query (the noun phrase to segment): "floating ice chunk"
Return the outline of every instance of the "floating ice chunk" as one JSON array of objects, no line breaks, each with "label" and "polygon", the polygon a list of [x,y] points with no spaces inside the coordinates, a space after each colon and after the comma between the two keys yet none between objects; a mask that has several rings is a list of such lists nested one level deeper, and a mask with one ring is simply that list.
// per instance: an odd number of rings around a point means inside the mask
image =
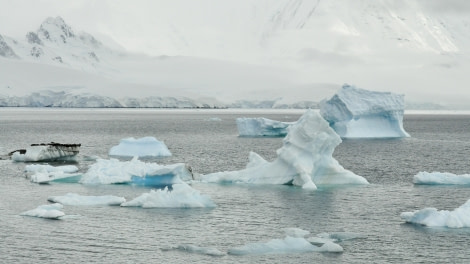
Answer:
[{"label": "floating ice chunk", "polygon": [[48,198],[48,201],[58,203],[65,205],[82,206],[110,205],[111,206],[115,205],[119,205],[127,201],[125,198],[111,195],[95,196],[84,196],[77,194],[73,193],[69,193],[63,196],[52,196]]},{"label": "floating ice chunk", "polygon": [[413,181],[415,184],[442,185],[470,185],[470,174],[455,175],[455,174],[444,172],[445,173],[437,172],[420,172],[414,176]]},{"label": "floating ice chunk", "polygon": [[209,196],[201,195],[199,191],[194,189],[186,183],[181,183],[172,185],[172,190],[169,190],[166,186],[162,191],[161,189],[155,190],[151,190],[150,193],[145,193],[138,197],[130,201],[121,204],[121,206],[129,206],[147,208],[182,208],[205,207],[216,207],[215,203],[211,200]]},{"label": "floating ice chunk", "polygon": [[77,167],[73,165],[57,166],[53,166],[46,164],[31,164],[25,166],[25,171],[30,172],[58,172],[56,171],[67,173],[73,173],[78,171],[78,167]]},{"label": "floating ice chunk", "polygon": [[119,145],[112,147],[109,152],[109,156],[115,156],[132,157],[136,156],[141,157],[149,157],[170,156],[172,155],[167,147],[164,142],[160,141],[153,137],[145,137],[138,139],[131,137],[129,138],[121,139]]},{"label": "floating ice chunk", "polygon": [[287,134],[287,127],[294,123],[292,122],[284,122],[272,120],[265,118],[259,117],[261,118],[237,118],[236,121],[237,127],[239,132],[239,136],[246,137],[274,136],[283,137]]},{"label": "floating ice chunk", "polygon": [[312,110],[308,110],[297,122],[289,127],[287,136],[283,139],[283,146],[277,150],[278,157],[272,162],[266,161],[256,154],[250,153],[250,160],[245,169],[238,171],[231,171],[219,172],[205,175],[201,175],[201,181],[206,182],[268,184],[292,184],[310,189],[316,189],[316,185],[345,184],[368,184],[366,179],[351,172],[343,168],[332,156],[334,150],[337,145],[341,143],[341,139],[318,113]]},{"label": "floating ice chunk", "polygon": [[241,246],[229,249],[228,253],[233,255],[268,254],[279,254],[296,253],[313,252],[319,249],[315,246],[314,246],[304,238],[298,237],[293,237],[287,236],[283,239],[273,239],[267,242],[251,243]]},{"label": "floating ice chunk", "polygon": [[470,227],[470,199],[467,202],[452,211],[443,210],[439,211],[435,208],[426,208],[412,212],[404,212],[400,215],[402,219],[409,223],[419,224],[431,227],[438,227],[459,228]]},{"label": "floating ice chunk", "polygon": [[64,216],[66,216],[64,212],[60,211],[63,207],[63,205],[59,203],[56,203],[52,204],[38,206],[36,209],[34,209],[21,213],[21,215],[26,216],[38,217],[40,218],[59,219]]},{"label": "floating ice chunk", "polygon": [[304,237],[310,234],[310,232],[302,229],[296,228],[287,228],[285,229],[284,229],[287,236],[296,237]]},{"label": "floating ice chunk", "polygon": [[36,144],[29,147],[24,150],[18,150],[11,153],[11,158],[13,161],[22,162],[48,161],[63,160],[73,160],[79,151],[80,144],[69,144],[51,143],[46,144],[42,144],[40,145]]},{"label": "floating ice chunk", "polygon": [[34,173],[30,178],[31,182],[40,183],[47,183],[51,181],[72,182],[77,182],[81,179],[81,174],[73,173],[78,171],[78,169],[75,165],[57,166],[55,167],[50,165],[33,164],[25,166],[25,171],[29,173]]},{"label": "floating ice chunk", "polygon": [[137,185],[154,186],[159,186],[170,185],[174,183],[179,183],[183,181],[187,181],[192,179],[192,174],[189,168],[182,163],[180,163],[169,165],[159,165],[155,163],[147,163],[139,161],[136,157],[129,161],[120,161],[116,159],[111,159],[107,160],[103,159],[98,159],[96,163],[92,165],[79,181],[84,184],[111,184],[124,183]]},{"label": "floating ice chunk", "polygon": [[339,253],[344,251],[344,250],[341,245],[335,243],[330,241],[325,242],[320,248],[315,250],[315,251],[320,252],[324,252]]},{"label": "floating ice chunk", "polygon": [[201,254],[213,256],[222,256],[226,255],[225,253],[215,248],[207,247],[201,247],[192,245],[188,245],[187,244],[183,245],[180,245],[176,248],[183,251],[188,251],[186,252]]},{"label": "floating ice chunk", "polygon": [[320,113],[330,124],[333,129],[343,138],[392,138],[409,137],[409,134],[403,129],[404,95],[387,92],[378,92],[361,89],[345,84],[333,97],[328,100],[323,100],[320,104]]}]

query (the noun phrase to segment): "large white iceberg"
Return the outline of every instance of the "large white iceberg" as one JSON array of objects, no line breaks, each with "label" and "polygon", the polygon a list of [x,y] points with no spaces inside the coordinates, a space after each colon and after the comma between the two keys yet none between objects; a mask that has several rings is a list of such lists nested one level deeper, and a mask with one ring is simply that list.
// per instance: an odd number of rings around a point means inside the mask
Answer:
[{"label": "large white iceberg", "polygon": [[48,201],[65,205],[80,206],[87,206],[108,205],[120,205],[126,201],[125,197],[120,197],[111,195],[93,196],[85,196],[74,193],[67,193],[66,195],[60,196],[52,196],[48,198]]},{"label": "large white iceberg", "polygon": [[467,202],[452,211],[444,210],[439,211],[435,208],[426,208],[412,212],[404,212],[400,215],[402,219],[409,223],[413,223],[427,226],[432,227],[464,228],[466,227],[470,227],[470,199]]},{"label": "large white iceberg", "polygon": [[63,144],[51,142],[46,144],[34,144],[25,149],[19,150],[14,151],[10,153],[12,161],[23,162],[48,161],[63,160],[73,160],[79,152],[80,144]]},{"label": "large white iceberg", "polygon": [[178,184],[172,184],[172,190],[169,190],[167,186],[164,189],[152,190],[148,193],[145,193],[138,197],[130,201],[121,204],[121,206],[127,206],[147,208],[183,208],[206,207],[216,207],[215,203],[211,200],[209,196],[201,195],[200,192],[185,183],[180,183]]},{"label": "large white iceberg", "polygon": [[137,139],[131,137],[129,138],[121,139],[119,145],[112,147],[109,152],[109,156],[115,156],[132,157],[136,156],[141,157],[149,157],[170,156],[172,155],[167,147],[164,142],[160,141],[153,137],[145,137]]},{"label": "large white iceberg", "polygon": [[103,159],[98,159],[96,163],[90,166],[87,172],[82,177],[80,182],[84,184],[114,184],[123,183],[148,186],[157,186],[170,185],[176,183],[192,180],[192,174],[190,170],[185,164],[181,163],[166,165],[161,165],[154,163],[148,163],[139,161],[136,157],[129,161],[120,161],[116,159],[111,159],[107,160]]},{"label": "large white iceberg", "polygon": [[287,127],[291,125],[294,122],[283,122],[269,119],[260,117],[258,118],[248,118],[245,117],[241,118],[237,118],[236,121],[237,127],[239,132],[239,136],[246,137],[275,136],[284,137],[287,133]]},{"label": "large white iceberg", "polygon": [[378,92],[361,89],[345,84],[333,97],[328,100],[323,100],[320,104],[320,113],[330,124],[333,129],[343,138],[391,138],[410,137],[403,127],[404,101],[404,95],[387,92]]},{"label": "large white iceberg", "polygon": [[250,159],[245,169],[238,171],[231,171],[219,172],[205,175],[201,175],[201,181],[206,182],[252,183],[255,184],[291,184],[310,189],[317,189],[316,185],[345,184],[368,184],[367,180],[342,167],[332,156],[335,147],[341,143],[341,139],[318,113],[312,110],[308,110],[297,122],[289,127],[287,136],[283,140],[283,146],[277,150],[278,157],[272,162],[268,162],[254,152],[250,153]]},{"label": "large white iceberg", "polygon": [[59,203],[55,203],[53,204],[43,205],[39,206],[35,209],[30,210],[22,213],[19,215],[25,216],[29,216],[42,218],[55,219],[59,219],[64,216],[65,216],[65,213],[61,211],[63,207],[63,205]]},{"label": "large white iceberg", "polygon": [[57,166],[53,166],[46,164],[32,164],[25,166],[25,171],[28,173],[34,173],[30,176],[31,182],[40,183],[47,183],[52,181],[71,182],[78,182],[81,177],[81,173],[76,173],[79,169],[73,165]]},{"label": "large white iceberg", "polygon": [[470,185],[470,174],[466,174],[458,175],[446,172],[442,173],[442,172],[420,172],[414,176],[413,181],[415,184],[430,185]]}]

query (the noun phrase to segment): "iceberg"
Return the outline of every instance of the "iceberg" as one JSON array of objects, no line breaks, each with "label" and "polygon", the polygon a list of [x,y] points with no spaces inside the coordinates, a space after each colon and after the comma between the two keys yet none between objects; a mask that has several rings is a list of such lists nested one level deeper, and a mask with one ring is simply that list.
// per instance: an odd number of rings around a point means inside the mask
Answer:
[{"label": "iceberg", "polygon": [[244,117],[242,118],[237,118],[236,121],[237,127],[239,132],[239,136],[244,137],[260,137],[265,136],[280,137],[284,137],[287,133],[287,127],[294,123],[292,122],[282,122],[260,117],[258,118],[248,118]]},{"label": "iceberg", "polygon": [[43,205],[39,206],[35,209],[30,210],[22,213],[19,215],[25,216],[29,216],[42,218],[55,219],[59,219],[64,216],[66,216],[64,212],[60,211],[63,207],[63,205],[59,203],[55,203],[53,204]]},{"label": "iceberg", "polygon": [[68,193],[63,196],[52,196],[48,198],[48,201],[56,203],[59,203],[63,205],[82,206],[93,206],[104,205],[117,206],[127,201],[124,197],[120,197],[111,195],[95,196],[83,196],[78,194],[72,193]]},{"label": "iceberg", "polygon": [[451,173],[443,172],[445,173],[439,172],[420,172],[414,176],[413,179],[414,184],[431,185],[470,185],[470,174],[456,175]]},{"label": "iceberg", "polygon": [[150,193],[145,193],[138,197],[130,201],[121,204],[121,206],[128,207],[157,208],[184,208],[207,207],[216,207],[215,203],[211,200],[209,196],[201,195],[200,192],[185,183],[172,184],[172,190],[169,190],[166,186],[162,191],[161,189],[155,190],[151,190]]},{"label": "iceberg", "polygon": [[207,247],[203,247],[185,244],[182,244],[177,247],[178,250],[185,251],[190,253],[194,253],[212,256],[222,256],[226,255],[225,253],[215,248]]},{"label": "iceberg", "polygon": [[52,181],[63,182],[75,183],[79,181],[81,177],[81,174],[77,173],[78,169],[77,167],[73,165],[59,166],[55,167],[50,165],[32,164],[25,167],[25,171],[29,173],[35,173],[30,176],[31,182],[40,183],[48,183]]},{"label": "iceberg", "polygon": [[401,213],[400,217],[408,223],[418,224],[430,227],[438,227],[457,228],[461,228],[470,227],[470,199],[467,202],[452,211],[444,210],[439,211],[435,208],[426,208],[418,210],[411,212],[405,212]]},{"label": "iceberg", "polygon": [[155,163],[148,163],[140,161],[135,157],[129,161],[121,161],[112,158],[108,160],[102,159],[97,159],[97,162],[90,166],[87,172],[81,178],[80,183],[87,184],[128,184],[148,186],[161,186],[170,185],[184,181],[192,180],[192,174],[189,167],[182,163],[178,163],[169,165],[159,165]]},{"label": "iceberg", "polygon": [[82,144],[64,144],[51,142],[46,144],[33,144],[29,147],[25,149],[17,150],[13,151],[9,153],[13,161],[22,162],[50,161],[63,160],[68,160],[73,159],[79,153],[79,149]]},{"label": "iceberg", "polygon": [[172,155],[167,147],[164,142],[160,141],[153,137],[145,137],[137,139],[131,137],[129,138],[121,139],[119,145],[112,147],[109,152],[109,156],[115,156],[132,157],[136,156],[141,157],[149,157],[170,156]]},{"label": "iceberg", "polygon": [[249,162],[245,169],[237,171],[229,171],[213,173],[199,176],[202,182],[223,183],[279,184],[291,184],[303,187],[309,189],[316,189],[318,185],[353,184],[368,184],[366,179],[357,175],[350,171],[345,169],[332,157],[335,147],[341,143],[341,139],[321,116],[319,113],[309,109],[299,120],[288,128],[288,134],[283,140],[283,146],[277,150],[277,157],[272,163],[265,160],[254,152],[250,153]]},{"label": "iceberg", "polygon": [[345,84],[335,95],[328,100],[323,100],[320,104],[320,114],[329,122],[331,127],[343,138],[393,138],[410,137],[403,127],[404,103],[404,95],[387,92],[378,92],[361,89]]}]

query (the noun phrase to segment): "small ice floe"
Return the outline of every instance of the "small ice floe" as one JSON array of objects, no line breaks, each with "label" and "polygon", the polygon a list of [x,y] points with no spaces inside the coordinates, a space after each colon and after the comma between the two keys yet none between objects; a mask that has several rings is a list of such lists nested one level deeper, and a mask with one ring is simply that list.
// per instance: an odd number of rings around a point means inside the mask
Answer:
[{"label": "small ice floe", "polygon": [[236,122],[240,138],[241,137],[260,137],[264,136],[277,137],[284,137],[287,133],[287,128],[295,122],[283,122],[269,119],[260,117],[256,118],[248,118],[244,117],[242,118],[237,118]]},{"label": "small ice floe", "polygon": [[52,196],[48,198],[48,201],[58,203],[65,205],[80,206],[97,206],[101,205],[114,206],[118,206],[127,201],[125,198],[111,195],[95,196],[85,196],[73,193],[68,193],[63,196]]},{"label": "small ice floe", "polygon": [[40,183],[48,183],[52,181],[65,182],[77,182],[81,179],[81,174],[77,173],[78,169],[75,165],[56,166],[56,167],[50,165],[44,164],[46,165],[38,164],[33,164],[25,166],[25,171],[28,173],[34,173],[30,177],[31,182]]},{"label": "small ice floe", "polygon": [[13,161],[22,162],[50,161],[63,160],[73,160],[78,153],[80,148],[81,144],[64,144],[52,142],[50,143],[32,144],[31,146],[25,149],[16,150],[9,153]]},{"label": "small ice floe", "polygon": [[185,244],[177,246],[179,247],[176,248],[181,251],[187,251],[185,252],[200,254],[212,256],[222,256],[226,255],[225,253],[215,248],[209,247],[203,247]]},{"label": "small ice floe", "polygon": [[53,204],[43,205],[39,206],[35,209],[30,210],[22,213],[20,215],[24,216],[28,216],[42,218],[55,219],[59,219],[64,216],[66,216],[64,212],[60,211],[63,207],[63,205],[59,203],[55,203]]},{"label": "small ice floe", "polygon": [[214,117],[207,119],[207,121],[214,122],[218,122],[222,121],[222,119],[217,117]]},{"label": "small ice floe", "polygon": [[[295,253],[318,252],[327,252],[338,253],[343,252],[343,248],[331,240],[325,239],[321,246],[316,246],[303,236],[307,235],[311,232],[299,229],[287,229],[286,232],[287,236],[283,239],[273,239],[267,242],[251,243],[242,246],[229,249],[228,253],[233,255],[270,254],[284,254]],[[293,235],[295,236],[290,236],[289,234]]]},{"label": "small ice floe", "polygon": [[405,212],[401,213],[400,217],[408,223],[418,224],[430,227],[438,227],[457,228],[461,228],[470,227],[470,200],[469,200],[459,207],[451,211],[445,210],[440,210],[440,211],[435,208],[425,208],[420,210],[416,210],[412,212]]},{"label": "small ice floe", "polygon": [[114,146],[110,149],[108,154],[109,156],[132,157],[163,157],[172,155],[167,147],[164,142],[160,141],[153,137],[145,137],[137,139],[132,137],[128,138],[122,139],[121,140],[118,146]]},{"label": "small ice floe", "polygon": [[121,204],[120,206],[149,208],[184,208],[207,207],[211,208],[217,206],[208,195],[201,195],[199,191],[184,183],[172,184],[172,190],[169,190],[167,186],[164,189],[152,190],[148,193],[145,193],[138,197],[130,201]]},{"label": "small ice floe", "polygon": [[167,165],[159,165],[155,163],[148,163],[140,161],[135,157],[129,161],[120,161],[116,159],[111,159],[107,160],[103,159],[98,159],[96,163],[90,166],[87,172],[82,177],[80,182],[84,184],[130,184],[148,186],[163,186],[186,181],[192,180],[192,174],[190,168],[182,163]]},{"label": "small ice floe", "polygon": [[414,184],[425,185],[470,185],[470,174],[466,174],[458,175],[446,172],[420,172],[414,176],[413,179]]}]

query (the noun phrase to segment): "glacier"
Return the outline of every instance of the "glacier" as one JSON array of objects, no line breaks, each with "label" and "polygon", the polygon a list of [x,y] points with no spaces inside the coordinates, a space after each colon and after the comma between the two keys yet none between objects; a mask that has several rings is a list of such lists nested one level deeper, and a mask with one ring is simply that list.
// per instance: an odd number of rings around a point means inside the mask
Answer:
[{"label": "glacier", "polygon": [[357,175],[350,171],[345,169],[332,157],[335,147],[341,143],[341,139],[321,116],[319,113],[312,110],[309,110],[301,116],[299,120],[289,127],[287,135],[283,140],[283,146],[277,150],[277,158],[271,162],[266,161],[262,157],[251,151],[249,158],[249,162],[245,169],[237,171],[230,171],[218,172],[199,176],[202,182],[221,183],[278,184],[291,184],[308,189],[317,189],[317,185],[356,184],[369,184],[366,179]]},{"label": "glacier", "polygon": [[111,156],[134,157],[134,156],[141,157],[148,157],[171,156],[171,153],[163,141],[159,141],[154,137],[144,137],[137,139],[131,137],[129,138],[121,139],[119,145],[112,147],[109,151],[108,155]]},{"label": "glacier", "polygon": [[393,138],[410,137],[403,127],[404,101],[404,95],[387,92],[379,92],[362,89],[346,84],[335,94],[331,99],[320,101],[320,114],[329,122],[331,127],[343,138]]},{"label": "glacier", "polygon": [[87,196],[81,195],[74,193],[67,193],[66,195],[60,196],[50,196],[47,200],[54,203],[59,203],[63,205],[82,206],[96,206],[103,205],[118,206],[127,201],[125,198],[112,195],[92,196]]},{"label": "glacier", "polygon": [[287,127],[294,123],[292,122],[283,122],[269,119],[261,117],[257,118],[249,118],[244,117],[236,119],[237,128],[239,133],[239,136],[244,137],[258,137],[265,136],[280,137],[284,137],[287,133]]},{"label": "glacier", "polygon": [[420,210],[416,210],[412,212],[405,212],[401,213],[400,217],[408,223],[418,224],[430,227],[436,227],[459,228],[465,228],[470,227],[470,200],[467,200],[464,204],[457,208],[451,211],[445,210],[440,210],[440,211],[435,208],[425,208]]},{"label": "glacier", "polygon": [[25,216],[29,216],[42,218],[55,219],[59,219],[64,216],[65,216],[65,213],[61,211],[63,209],[63,205],[59,203],[55,203],[53,204],[41,205],[34,209],[22,213],[19,215]]},{"label": "glacier", "polygon": [[147,186],[161,186],[170,185],[184,181],[192,180],[193,176],[189,167],[182,163],[179,163],[167,165],[161,165],[154,163],[148,163],[140,161],[136,156],[131,161],[120,161],[117,159],[112,158],[108,160],[104,159],[97,159],[97,162],[91,165],[86,173],[82,175],[80,183],[85,184],[127,184]]},{"label": "glacier", "polygon": [[167,186],[163,189],[152,190],[148,193],[145,193],[138,197],[130,201],[121,204],[121,206],[126,207],[158,208],[177,208],[216,207],[216,205],[208,195],[201,195],[199,191],[184,183],[176,183],[171,186],[171,191]]},{"label": "glacier", "polygon": [[413,183],[423,185],[470,185],[470,174],[466,174],[458,175],[446,172],[420,172],[413,177]]}]

